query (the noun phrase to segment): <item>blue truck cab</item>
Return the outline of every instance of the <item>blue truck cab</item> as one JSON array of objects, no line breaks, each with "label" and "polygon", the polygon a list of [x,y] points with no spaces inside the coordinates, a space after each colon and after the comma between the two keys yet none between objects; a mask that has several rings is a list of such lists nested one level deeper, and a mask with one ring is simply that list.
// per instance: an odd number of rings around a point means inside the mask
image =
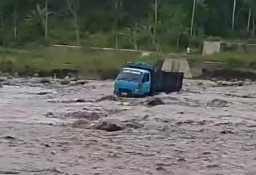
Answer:
[{"label": "blue truck cab", "polygon": [[[183,78],[184,74],[180,72],[166,72],[162,71],[159,65],[154,65],[138,62],[134,63],[129,63],[123,68],[121,70],[117,76],[114,83],[114,94],[121,96],[128,96],[133,97],[153,95],[156,93],[163,92],[169,93],[170,92],[180,91],[182,88]],[[159,64],[162,65],[163,63]]]},{"label": "blue truck cab", "polygon": [[151,89],[150,84],[151,86],[151,79],[150,72],[147,70],[140,69],[136,68],[132,68],[126,67],[121,70],[116,79],[114,85],[114,93],[120,96],[128,96],[126,95],[133,96],[144,96],[149,95]]}]

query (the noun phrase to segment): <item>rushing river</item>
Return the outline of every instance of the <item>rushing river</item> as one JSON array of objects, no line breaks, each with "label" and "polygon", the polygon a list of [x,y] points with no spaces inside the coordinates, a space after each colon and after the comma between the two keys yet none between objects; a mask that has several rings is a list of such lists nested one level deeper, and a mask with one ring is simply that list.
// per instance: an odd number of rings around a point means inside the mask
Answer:
[{"label": "rushing river", "polygon": [[[0,88],[0,174],[67,175],[164,175],[244,175],[256,175],[256,84],[252,83],[242,86],[219,86],[215,82],[186,80],[183,92],[170,94],[161,94],[157,96],[165,104],[149,107],[144,104],[152,97],[141,99],[111,99],[112,91],[112,81],[88,81],[83,85],[73,84],[69,86],[62,86],[57,82],[42,84],[39,79],[11,79]],[[110,132],[80,127],[73,127],[73,123],[87,118],[88,125],[93,125],[100,120],[111,119],[123,122],[131,122],[138,125],[115,132]]]}]

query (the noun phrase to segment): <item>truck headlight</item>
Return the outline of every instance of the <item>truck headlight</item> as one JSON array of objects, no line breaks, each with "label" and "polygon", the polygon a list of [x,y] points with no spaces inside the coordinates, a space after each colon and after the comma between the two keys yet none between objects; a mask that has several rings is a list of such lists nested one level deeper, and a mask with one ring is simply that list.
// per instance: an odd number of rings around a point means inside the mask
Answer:
[{"label": "truck headlight", "polygon": [[139,89],[135,89],[134,92],[139,92]]}]

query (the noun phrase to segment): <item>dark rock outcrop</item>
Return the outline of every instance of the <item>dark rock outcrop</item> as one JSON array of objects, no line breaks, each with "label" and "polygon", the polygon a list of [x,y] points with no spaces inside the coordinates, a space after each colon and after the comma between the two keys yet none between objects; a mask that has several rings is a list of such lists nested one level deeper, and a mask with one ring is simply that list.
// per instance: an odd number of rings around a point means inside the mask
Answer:
[{"label": "dark rock outcrop", "polygon": [[159,98],[153,98],[148,100],[147,99],[146,104],[147,106],[152,107],[160,105],[164,105],[165,103]]},{"label": "dark rock outcrop", "polygon": [[109,119],[107,120],[101,121],[94,126],[93,127],[94,129],[106,131],[111,132],[119,131],[124,129],[126,127],[118,120],[113,119]]},{"label": "dark rock outcrop", "polygon": [[228,107],[230,103],[224,100],[219,99],[215,99],[207,103],[207,106],[210,107]]}]

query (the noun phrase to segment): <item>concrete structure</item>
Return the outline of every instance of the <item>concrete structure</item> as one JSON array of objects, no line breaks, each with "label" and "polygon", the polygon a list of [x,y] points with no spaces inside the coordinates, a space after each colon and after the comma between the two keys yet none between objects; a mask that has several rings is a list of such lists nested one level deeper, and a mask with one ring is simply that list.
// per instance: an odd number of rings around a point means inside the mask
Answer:
[{"label": "concrete structure", "polygon": [[256,54],[256,44],[250,44],[235,42],[232,43],[228,42],[218,42],[204,41],[203,49],[202,54],[203,55],[210,55],[215,53],[226,52],[232,52],[243,53]]},{"label": "concrete structure", "polygon": [[221,42],[216,42],[204,41],[203,49],[202,54],[205,55],[210,55],[215,53],[219,53],[221,50]]},{"label": "concrete structure", "polygon": [[187,78],[192,78],[192,74],[191,73],[189,64],[187,60],[185,59],[165,59],[161,70],[167,72],[182,72],[184,73],[184,77]]}]

